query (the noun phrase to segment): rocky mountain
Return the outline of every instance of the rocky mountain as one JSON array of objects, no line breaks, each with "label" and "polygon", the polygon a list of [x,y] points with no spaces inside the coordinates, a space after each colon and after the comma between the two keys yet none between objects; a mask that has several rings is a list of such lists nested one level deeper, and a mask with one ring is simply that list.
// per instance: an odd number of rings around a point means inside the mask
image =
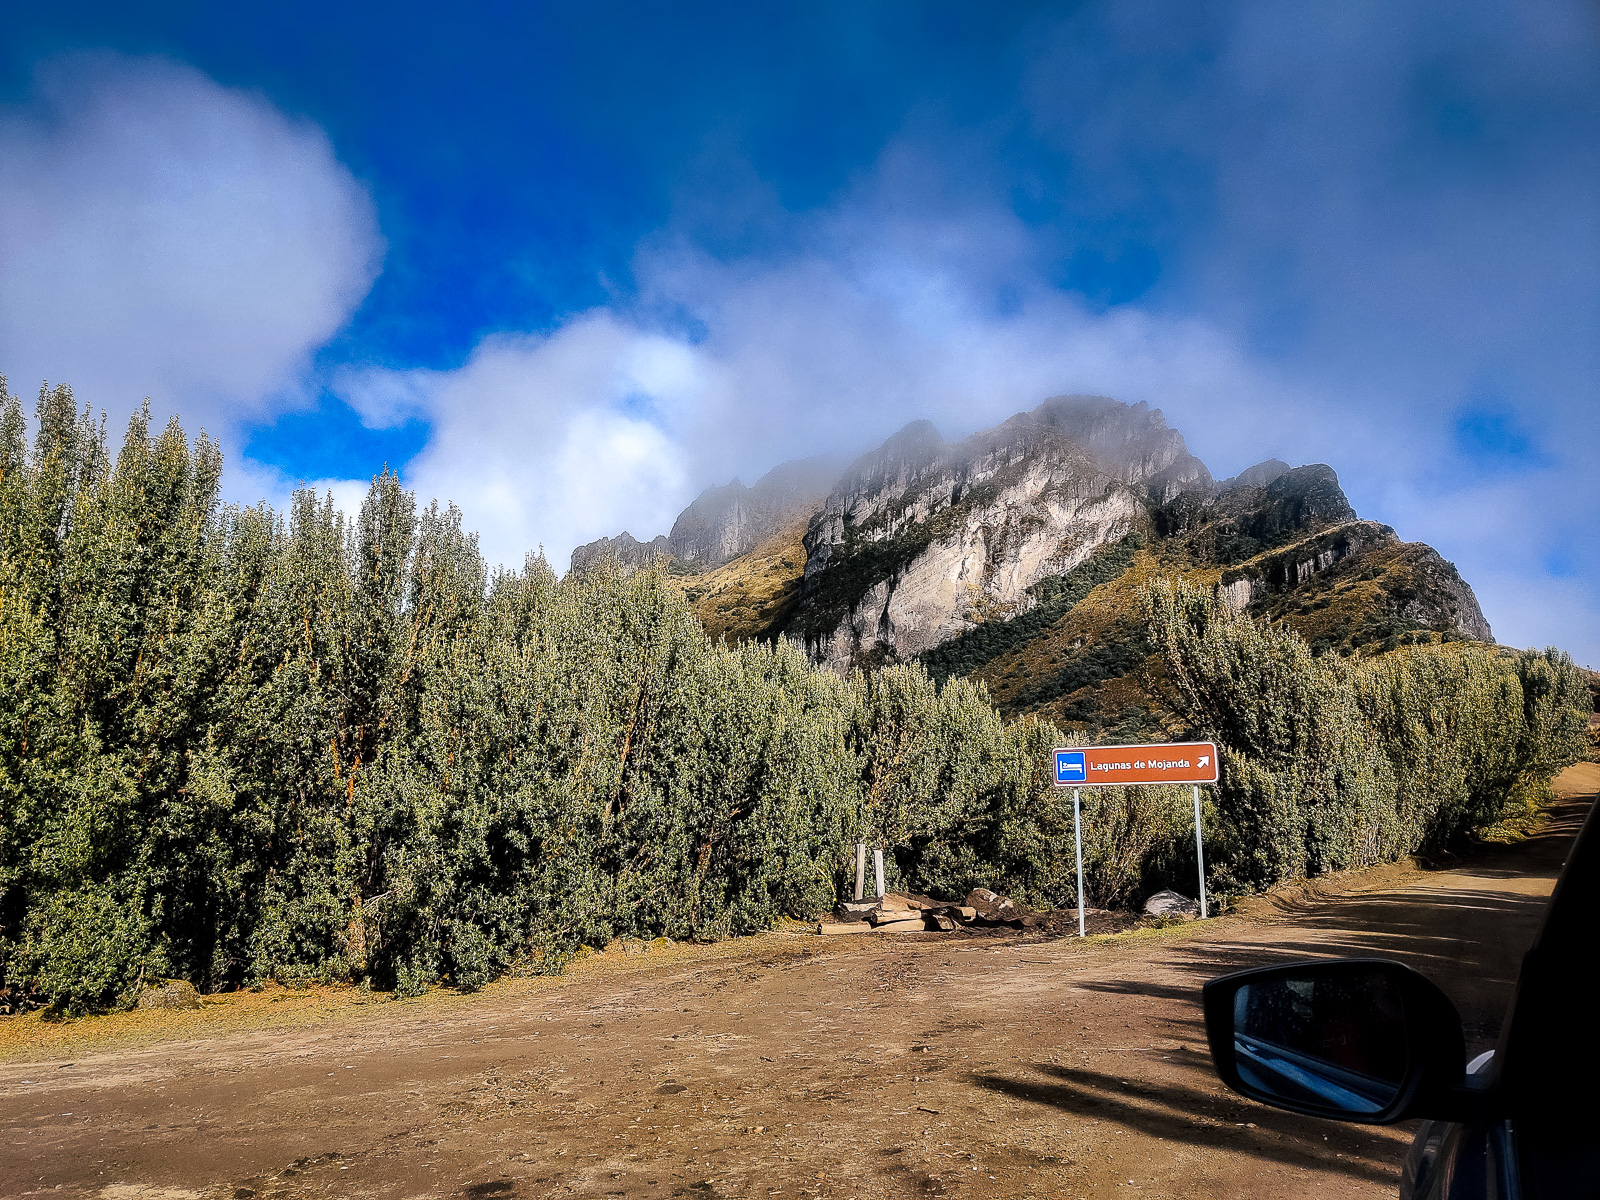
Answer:
[{"label": "rocky mountain", "polygon": [[671,557],[668,535],[659,535],[648,542],[641,542],[625,531],[615,537],[603,537],[593,542],[576,547],[571,556],[571,569],[579,571],[585,570],[608,558],[614,558],[628,567],[644,566],[660,556]]},{"label": "rocky mountain", "polygon": [[1150,508],[1211,484],[1210,474],[1158,412],[1100,397],[1061,397],[949,446],[927,421],[912,424],[852,465],[808,524],[804,586],[789,634],[803,637],[813,657],[839,667],[879,657],[910,658],[947,640],[974,622],[1027,607],[1027,589],[1046,576],[1064,574],[1099,548],[1132,532]]},{"label": "rocky mountain", "polygon": [[576,550],[575,567],[610,552],[634,562],[659,550],[672,555],[679,584],[712,635],[737,639],[785,636],[802,641],[814,659],[840,669],[919,658],[935,676],[976,675],[1008,712],[1043,711],[1066,725],[1148,720],[1151,703],[1140,681],[1148,655],[1138,590],[1155,575],[1180,575],[1221,588],[1237,606],[1299,630],[1319,653],[1376,653],[1418,640],[1493,639],[1470,588],[1436,552],[1356,515],[1330,467],[1266,461],[1218,484],[1157,410],[1100,397],[1066,396],[956,442],[946,442],[929,422],[915,422],[841,471],[816,460],[782,466],[748,489],[736,483],[704,493],[664,537],[643,545],[624,535]]},{"label": "rocky mountain", "polygon": [[814,514],[839,475],[843,462],[831,456],[816,456],[779,465],[748,488],[737,479],[725,486],[708,488],[677,518],[670,533],[642,543],[626,532],[575,548],[570,565],[579,571],[610,555],[631,566],[643,565],[661,553],[683,568],[702,571],[714,569],[757,548],[782,530]]}]

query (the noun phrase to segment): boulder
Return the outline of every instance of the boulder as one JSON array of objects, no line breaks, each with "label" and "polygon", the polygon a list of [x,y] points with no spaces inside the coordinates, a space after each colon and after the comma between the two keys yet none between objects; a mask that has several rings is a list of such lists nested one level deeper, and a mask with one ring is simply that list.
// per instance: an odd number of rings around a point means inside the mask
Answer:
[{"label": "boulder", "polygon": [[972,909],[977,920],[993,924],[1007,924],[1019,928],[1035,928],[1044,923],[1044,916],[1034,912],[1010,898],[984,888],[975,888],[968,894],[965,907]]},{"label": "boulder", "polygon": [[1021,908],[1010,898],[994,892],[986,888],[975,888],[967,896],[965,906],[973,908],[979,919],[994,922],[1008,922],[1019,919],[1027,910]]},{"label": "boulder", "polygon": [[1149,897],[1144,906],[1144,913],[1151,917],[1188,919],[1199,916],[1199,907],[1196,901],[1172,890],[1164,890]]},{"label": "boulder", "polygon": [[183,980],[170,980],[157,985],[146,985],[140,993],[137,1003],[139,1009],[194,1009],[202,1007],[203,1001],[193,985]]}]

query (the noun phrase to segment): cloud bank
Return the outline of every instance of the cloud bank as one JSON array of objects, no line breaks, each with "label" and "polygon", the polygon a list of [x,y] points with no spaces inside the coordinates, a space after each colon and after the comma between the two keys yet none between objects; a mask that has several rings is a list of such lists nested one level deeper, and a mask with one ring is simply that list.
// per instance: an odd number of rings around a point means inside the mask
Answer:
[{"label": "cloud bank", "polygon": [[[1160,407],[1219,476],[1270,456],[1333,464],[1360,512],[1437,546],[1474,585],[1499,636],[1517,645],[1555,641],[1600,664],[1600,547],[1593,522],[1600,343],[1581,332],[1600,326],[1597,231],[1600,71],[1575,50],[1592,21],[1562,3],[1522,10],[1353,7],[1287,19],[1281,6],[1245,3],[1210,11],[1173,30],[1165,6],[1094,6],[1039,32],[1019,94],[1018,125],[1049,152],[1022,167],[1007,158],[1014,132],[911,127],[821,211],[784,213],[772,198],[731,197],[728,209],[785,234],[755,251],[717,256],[687,232],[667,230],[638,248],[633,291],[546,334],[489,338],[458,373],[346,373],[339,390],[375,424],[405,413],[425,415],[436,435],[408,475],[424,492],[460,497],[491,555],[507,562],[541,542],[559,567],[573,544],[626,528],[642,539],[662,531],[697,491],[810,452],[862,449],[918,416],[955,436],[1067,391],[1099,392]],[[1156,279],[1131,301],[1093,302],[1080,266],[1127,232],[1122,214],[1137,213]],[[1475,412],[1522,431],[1528,453],[1489,461],[1458,433]],[[716,199],[697,195],[686,228],[703,224]],[[1025,176],[1034,199],[1023,205],[1006,183]]]},{"label": "cloud bank", "polygon": [[192,429],[202,423],[225,440],[238,421],[291,404],[312,355],[338,331],[371,287],[384,253],[373,203],[317,126],[290,118],[259,95],[224,87],[187,66],[161,60],[86,53],[52,61],[39,71],[29,103],[0,117],[0,359],[15,391],[25,392],[44,380],[71,383],[79,399],[120,418],[150,395],[159,413],[179,413]]},{"label": "cloud bank", "polygon": [[[1099,315],[1036,280],[1010,286],[1005,304],[937,257],[883,244],[886,217],[856,209],[823,221],[811,253],[776,262],[724,262],[675,241],[643,250],[637,268],[642,294],[631,304],[581,314],[551,334],[491,337],[456,371],[345,370],[334,382],[337,392],[375,427],[421,416],[433,428],[429,446],[407,467],[406,480],[426,495],[449,496],[462,505],[491,559],[512,564],[540,543],[559,568],[574,545],[625,529],[644,539],[664,530],[702,487],[740,476],[748,482],[780,461],[816,453],[864,450],[910,420],[929,417],[950,437],[984,427],[1057,393],[1094,390],[1159,406],[1176,396],[1207,409],[1211,423],[1271,448],[1291,443],[1317,421],[1310,394],[1270,415],[1282,386],[1204,323],[1162,319],[1129,308]],[[1008,219],[1001,213],[972,213],[966,229],[1004,235]],[[905,229],[901,240],[924,244],[927,230]]]}]

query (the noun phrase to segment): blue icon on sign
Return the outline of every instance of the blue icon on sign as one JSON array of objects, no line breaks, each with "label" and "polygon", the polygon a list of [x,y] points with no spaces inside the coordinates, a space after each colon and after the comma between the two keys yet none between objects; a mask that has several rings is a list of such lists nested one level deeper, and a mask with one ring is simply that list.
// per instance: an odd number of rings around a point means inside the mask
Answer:
[{"label": "blue icon on sign", "polygon": [[1084,751],[1056,751],[1055,758],[1056,783],[1060,784],[1081,783],[1086,781],[1087,776],[1086,757]]}]

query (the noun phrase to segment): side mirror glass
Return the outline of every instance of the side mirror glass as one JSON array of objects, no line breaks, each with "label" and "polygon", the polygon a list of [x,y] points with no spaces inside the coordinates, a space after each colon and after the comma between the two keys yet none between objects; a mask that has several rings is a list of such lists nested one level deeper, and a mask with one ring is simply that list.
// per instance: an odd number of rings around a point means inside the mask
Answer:
[{"label": "side mirror glass", "polygon": [[1233,1052],[1240,1080],[1263,1098],[1322,1106],[1362,1118],[1382,1112],[1395,1102],[1405,1081],[1408,1059],[1404,1005],[1394,979],[1379,968],[1345,972],[1306,972],[1244,983],[1233,995]]},{"label": "side mirror glass", "polygon": [[1346,1120],[1383,1123],[1414,1115],[1447,1116],[1457,1107],[1464,1076],[1465,1050],[1459,1018],[1449,1000],[1425,978],[1398,963],[1376,959],[1310,962],[1243,972],[1207,983],[1204,996],[1208,1034],[1215,1066],[1226,1083],[1246,1096],[1292,1111]]}]

